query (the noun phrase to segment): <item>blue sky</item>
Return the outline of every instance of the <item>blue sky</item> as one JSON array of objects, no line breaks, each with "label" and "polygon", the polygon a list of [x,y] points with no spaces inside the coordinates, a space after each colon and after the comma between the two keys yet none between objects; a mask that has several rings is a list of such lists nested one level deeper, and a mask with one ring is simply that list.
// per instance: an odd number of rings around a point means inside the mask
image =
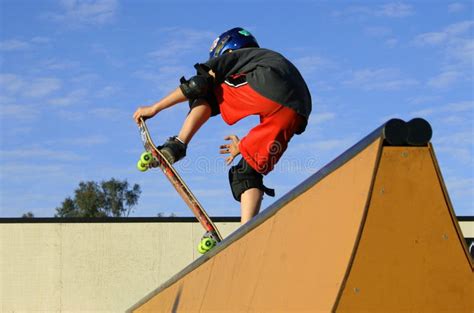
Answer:
[{"label": "blue sky", "polygon": [[[132,216],[155,216],[159,212],[187,217],[191,213],[159,171],[140,173],[134,168],[143,148],[132,115],[137,106],[153,103],[178,85],[179,77],[193,75],[193,64],[207,60],[209,46],[219,33],[236,26],[244,26],[256,36],[261,46],[278,51],[297,65],[307,82],[313,97],[313,111],[307,131],[291,141],[288,151],[275,170],[266,179],[266,185],[276,188],[277,196],[281,196],[391,117],[410,118],[420,116],[429,120],[434,129],[433,143],[457,215],[474,215],[473,120],[474,105],[473,86],[474,25],[472,1],[413,1],[407,2],[363,1],[172,1],[70,0],[52,1],[0,0],[0,217],[17,217],[29,211],[40,217],[52,216],[65,198],[71,196],[80,181],[103,181],[113,177],[142,185],[142,194]],[[196,136],[188,149],[188,157],[176,166],[209,213],[214,216],[239,215],[239,205],[231,197],[227,179],[227,168],[217,150],[226,135],[233,133],[242,136],[259,121],[252,117],[229,128],[219,117],[214,117]],[[181,104],[159,115],[149,122],[153,137],[159,143],[177,133],[187,111],[187,104]],[[265,198],[263,208],[272,203],[274,198]]]}]

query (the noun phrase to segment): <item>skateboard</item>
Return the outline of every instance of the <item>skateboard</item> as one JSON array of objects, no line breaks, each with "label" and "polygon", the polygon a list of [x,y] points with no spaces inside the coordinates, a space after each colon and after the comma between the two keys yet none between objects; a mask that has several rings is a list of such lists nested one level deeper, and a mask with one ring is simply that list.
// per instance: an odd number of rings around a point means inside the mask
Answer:
[{"label": "skateboard", "polygon": [[140,118],[139,130],[145,150],[141,155],[140,159],[137,164],[137,169],[143,172],[153,168],[160,168],[187,205],[191,210],[206,231],[201,240],[198,246],[198,251],[202,254],[206,253],[219,243],[222,239],[222,237],[218,230],[202,206],[186,184],[173,166],[168,161],[153,142],[148,129],[144,120]]}]

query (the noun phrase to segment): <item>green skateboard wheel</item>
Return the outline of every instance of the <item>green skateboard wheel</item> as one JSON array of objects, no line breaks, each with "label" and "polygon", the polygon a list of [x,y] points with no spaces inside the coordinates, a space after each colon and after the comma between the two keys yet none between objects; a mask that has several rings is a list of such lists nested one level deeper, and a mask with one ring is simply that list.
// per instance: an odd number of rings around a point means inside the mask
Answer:
[{"label": "green skateboard wheel", "polygon": [[150,164],[153,159],[153,157],[152,153],[147,151],[148,152],[144,152],[141,154],[140,161],[144,163],[143,164],[147,165]]},{"label": "green skateboard wheel", "polygon": [[203,254],[207,252],[208,250],[205,249],[201,244],[201,242],[198,246],[198,252],[201,254]]},{"label": "green skateboard wheel", "polygon": [[205,237],[201,240],[200,247],[207,252],[208,251],[211,249],[216,245],[216,241],[214,239]]},{"label": "green skateboard wheel", "polygon": [[202,254],[206,253],[207,252],[213,248],[217,243],[214,239],[205,237],[207,238],[203,238],[198,246],[198,252]]},{"label": "green skateboard wheel", "polygon": [[148,169],[147,164],[144,164],[142,160],[139,160],[137,164],[137,168],[138,170],[143,172],[147,170]]}]

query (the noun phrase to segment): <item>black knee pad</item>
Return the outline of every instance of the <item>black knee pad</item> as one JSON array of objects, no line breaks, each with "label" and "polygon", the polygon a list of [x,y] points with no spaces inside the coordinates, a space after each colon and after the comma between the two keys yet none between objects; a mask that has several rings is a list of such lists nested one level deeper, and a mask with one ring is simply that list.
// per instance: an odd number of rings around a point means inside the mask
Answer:
[{"label": "black knee pad", "polygon": [[268,188],[263,185],[263,175],[255,170],[242,158],[238,164],[230,168],[229,173],[229,181],[231,188],[232,193],[235,200],[240,202],[242,193],[249,189],[253,188],[257,188],[261,190],[266,194],[273,197],[275,194],[273,189]]}]

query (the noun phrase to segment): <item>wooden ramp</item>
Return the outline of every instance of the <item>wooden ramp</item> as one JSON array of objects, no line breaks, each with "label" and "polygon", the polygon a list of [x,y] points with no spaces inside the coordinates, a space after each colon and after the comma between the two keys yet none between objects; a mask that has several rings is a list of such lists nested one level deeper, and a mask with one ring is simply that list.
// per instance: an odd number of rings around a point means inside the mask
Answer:
[{"label": "wooden ramp", "polygon": [[[253,220],[225,239],[219,247],[194,262],[162,286],[148,295],[128,311],[133,312],[474,312],[474,285],[473,262],[469,255],[455,216],[429,139],[414,146],[406,145],[407,128],[392,130],[389,121],[283,197]],[[416,139],[418,129],[408,129]]]}]

